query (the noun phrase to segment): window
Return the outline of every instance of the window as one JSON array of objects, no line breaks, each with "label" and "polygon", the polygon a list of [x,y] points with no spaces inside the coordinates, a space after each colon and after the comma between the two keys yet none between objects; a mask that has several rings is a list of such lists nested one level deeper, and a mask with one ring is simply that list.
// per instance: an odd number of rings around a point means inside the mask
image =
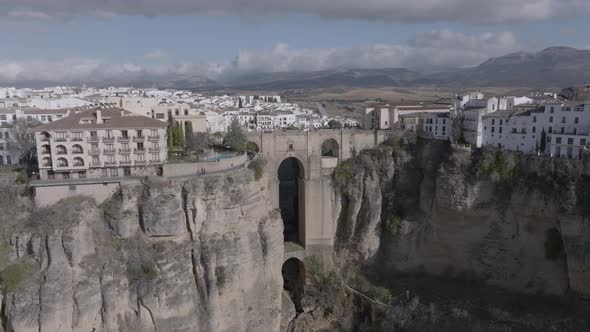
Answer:
[{"label": "window", "polygon": [[142,138],[143,137],[142,130],[137,130],[137,136],[138,138]]},{"label": "window", "polygon": [[495,131],[495,127],[491,127],[491,133],[494,133]]},{"label": "window", "polygon": [[0,120],[7,120],[7,118],[5,114],[1,114],[0,116]]},{"label": "window", "polygon": [[105,168],[103,168],[102,171],[102,175],[103,177],[107,177],[108,175],[108,170]]},{"label": "window", "polygon": [[572,138],[568,138],[567,140],[567,144],[570,145],[574,144],[574,139]]},{"label": "window", "polygon": [[552,123],[553,121],[553,116],[550,116],[549,118],[549,122]]},{"label": "window", "polygon": [[77,167],[84,166],[84,160],[82,158],[78,157],[77,157],[75,158],[74,158],[73,162],[73,166],[79,166]]},{"label": "window", "polygon": [[106,137],[109,138],[113,138],[113,135],[112,130],[106,130]]},{"label": "window", "polygon": [[157,137],[158,135],[157,129],[151,129],[151,133],[150,136],[153,137]]},{"label": "window", "polygon": [[[552,105],[550,108],[550,113],[554,113],[554,108]],[[552,118],[551,116],[550,119]]]},{"label": "window", "polygon": [[58,145],[56,148],[57,154],[61,155],[66,154],[67,154],[67,150],[65,146],[61,145]]},{"label": "window", "polygon": [[124,176],[131,176],[131,169],[129,168],[124,168]]},{"label": "window", "polygon": [[492,119],[492,123],[490,124],[495,125],[495,119]]},{"label": "window", "polygon": [[83,153],[83,149],[81,145],[76,144],[72,146],[72,153],[75,154],[81,154]]},{"label": "window", "polygon": [[141,161],[141,162],[145,161],[145,155],[143,154],[138,154],[137,156],[136,154],[137,161]]},{"label": "window", "polygon": [[137,150],[142,151],[144,150],[144,144],[142,143],[137,143]]},{"label": "window", "polygon": [[536,116],[533,116],[533,123],[536,123],[537,121]]},{"label": "window", "polygon": [[111,167],[110,172],[111,177],[117,177],[118,175],[118,169],[116,168],[112,168]]},{"label": "window", "polygon": [[4,143],[0,143],[0,151],[3,151],[4,149]]},{"label": "window", "polygon": [[503,125],[503,121],[501,118],[499,124],[502,125]]},{"label": "window", "polygon": [[556,140],[556,144],[561,144],[562,138],[561,137],[557,137]]},{"label": "window", "polygon": [[503,127],[499,127],[498,133],[502,133],[502,131]]},{"label": "window", "polygon": [[78,178],[82,179],[86,178],[86,172],[84,171],[80,171],[82,172],[78,172]]},{"label": "window", "polygon": [[124,143],[123,145],[122,143],[122,149],[120,150],[125,151],[129,151],[129,145],[128,143]]},{"label": "window", "polygon": [[586,139],[580,139],[580,146],[585,146],[586,144]]},{"label": "window", "polygon": [[130,156],[128,155],[123,155],[122,157],[122,161],[125,162],[130,162]]},{"label": "window", "polygon": [[536,133],[536,128],[534,125],[532,128],[532,133]]},{"label": "window", "polygon": [[562,123],[564,123],[565,125],[566,121],[566,117],[562,117],[561,122]]},{"label": "window", "polygon": [[566,133],[565,132],[565,128],[563,127],[561,127],[560,132],[562,134]]},{"label": "window", "polygon": [[153,161],[158,162],[159,160],[159,154],[157,153],[152,153],[151,156],[151,161]]},{"label": "window", "polygon": [[63,173],[63,179],[69,179],[70,178],[70,174],[68,173]]},{"label": "window", "polygon": [[110,152],[114,151],[114,144],[106,144],[106,151],[112,151]]},{"label": "window", "polygon": [[179,116],[179,110],[177,109],[175,109],[175,115],[178,116]]},{"label": "window", "polygon": [[82,139],[82,137],[83,133],[81,132],[73,132],[72,135],[72,140],[77,141],[81,141]]},{"label": "window", "polygon": [[115,161],[115,156],[113,155],[108,155],[107,158],[107,162],[110,163],[114,163]]},{"label": "window", "polygon": [[90,137],[93,138],[97,138],[97,132],[95,131],[90,131]]},{"label": "window", "polygon": [[57,159],[58,168],[59,167],[67,167],[68,165],[68,161],[64,158],[61,158]]},{"label": "window", "polygon": [[578,124],[579,123],[579,119],[577,116],[574,120],[574,124]]},{"label": "window", "polygon": [[184,110],[184,115],[187,116],[189,115],[188,112],[189,114],[188,110]]},{"label": "window", "polygon": [[552,127],[549,127],[548,129],[548,133],[552,134],[550,133],[554,132],[552,131]]},{"label": "window", "polygon": [[124,138],[128,138],[128,131],[126,130],[122,130],[121,132],[121,136]]},{"label": "window", "polygon": [[158,149],[159,147],[159,143],[157,142],[152,142],[152,149]]},{"label": "window", "polygon": [[47,117],[44,115],[41,116],[41,121],[43,122],[47,121]]},{"label": "window", "polygon": [[100,162],[99,159],[99,157],[97,156],[93,156],[92,160],[92,164],[96,166],[98,166]]},{"label": "window", "polygon": [[156,119],[165,119],[165,114],[163,113],[156,113]]}]

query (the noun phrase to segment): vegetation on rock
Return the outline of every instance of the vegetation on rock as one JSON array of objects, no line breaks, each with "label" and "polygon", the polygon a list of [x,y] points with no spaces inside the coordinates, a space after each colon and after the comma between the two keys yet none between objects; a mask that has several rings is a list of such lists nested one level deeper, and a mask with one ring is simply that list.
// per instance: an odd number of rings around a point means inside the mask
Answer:
[{"label": "vegetation on rock", "polygon": [[266,160],[261,157],[259,157],[259,158],[252,161],[248,164],[248,169],[252,170],[254,173],[255,179],[257,180],[261,179],[264,174],[264,170],[266,165]]}]

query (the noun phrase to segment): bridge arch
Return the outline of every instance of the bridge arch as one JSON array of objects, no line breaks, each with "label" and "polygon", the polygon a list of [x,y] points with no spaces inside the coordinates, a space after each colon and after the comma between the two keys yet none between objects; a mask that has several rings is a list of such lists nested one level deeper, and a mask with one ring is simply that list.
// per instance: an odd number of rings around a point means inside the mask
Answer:
[{"label": "bridge arch", "polygon": [[304,163],[298,158],[294,156],[288,156],[281,161],[277,169],[278,181],[279,206],[284,227],[284,242],[296,242],[301,245],[305,245],[305,172]]},{"label": "bridge arch", "polygon": [[305,266],[303,262],[297,258],[290,258],[284,262],[282,267],[283,285],[283,289],[288,292],[295,306],[296,311],[300,314],[302,311],[301,299],[304,293],[305,281]]},{"label": "bridge arch", "polygon": [[321,145],[321,156],[324,157],[333,157],[340,158],[340,145],[336,139],[332,138],[328,138],[323,141]]},{"label": "bridge arch", "polygon": [[258,153],[260,152],[260,148],[258,144],[257,143],[252,141],[248,141],[246,144],[246,150],[249,151],[256,153]]}]

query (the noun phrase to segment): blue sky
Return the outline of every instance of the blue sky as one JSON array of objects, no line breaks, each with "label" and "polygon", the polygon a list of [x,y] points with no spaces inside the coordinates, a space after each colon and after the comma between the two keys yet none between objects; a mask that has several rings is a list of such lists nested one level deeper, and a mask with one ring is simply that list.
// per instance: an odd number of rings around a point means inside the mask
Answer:
[{"label": "blue sky", "polygon": [[363,2],[348,0],[174,0],[163,1],[155,0],[0,0],[0,29],[3,33],[3,47],[0,53],[0,81],[52,78],[72,79],[88,76],[123,75],[140,72],[213,76],[235,72],[278,71],[298,71],[353,67],[377,68],[381,67],[436,68],[474,66],[490,57],[517,51],[537,51],[549,46],[561,45],[590,49],[590,40],[584,33],[589,30],[590,0],[416,0],[412,2],[397,0],[367,0]]}]

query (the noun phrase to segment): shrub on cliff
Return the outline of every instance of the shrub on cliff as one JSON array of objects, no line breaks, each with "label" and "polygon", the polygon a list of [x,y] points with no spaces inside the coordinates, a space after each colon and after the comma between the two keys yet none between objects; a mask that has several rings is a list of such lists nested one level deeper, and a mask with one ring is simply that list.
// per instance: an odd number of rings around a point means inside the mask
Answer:
[{"label": "shrub on cliff", "polygon": [[399,231],[399,229],[401,225],[401,218],[398,216],[393,216],[391,217],[385,221],[385,228],[390,235],[393,236],[397,235]]},{"label": "shrub on cliff", "polygon": [[27,278],[29,276],[31,267],[29,263],[25,262],[18,262],[5,266],[0,273],[0,281],[3,289],[8,292],[13,292],[19,288]]},{"label": "shrub on cliff", "polygon": [[248,168],[254,172],[255,179],[258,180],[264,175],[264,171],[266,164],[266,160],[262,158],[259,158],[249,163]]}]

